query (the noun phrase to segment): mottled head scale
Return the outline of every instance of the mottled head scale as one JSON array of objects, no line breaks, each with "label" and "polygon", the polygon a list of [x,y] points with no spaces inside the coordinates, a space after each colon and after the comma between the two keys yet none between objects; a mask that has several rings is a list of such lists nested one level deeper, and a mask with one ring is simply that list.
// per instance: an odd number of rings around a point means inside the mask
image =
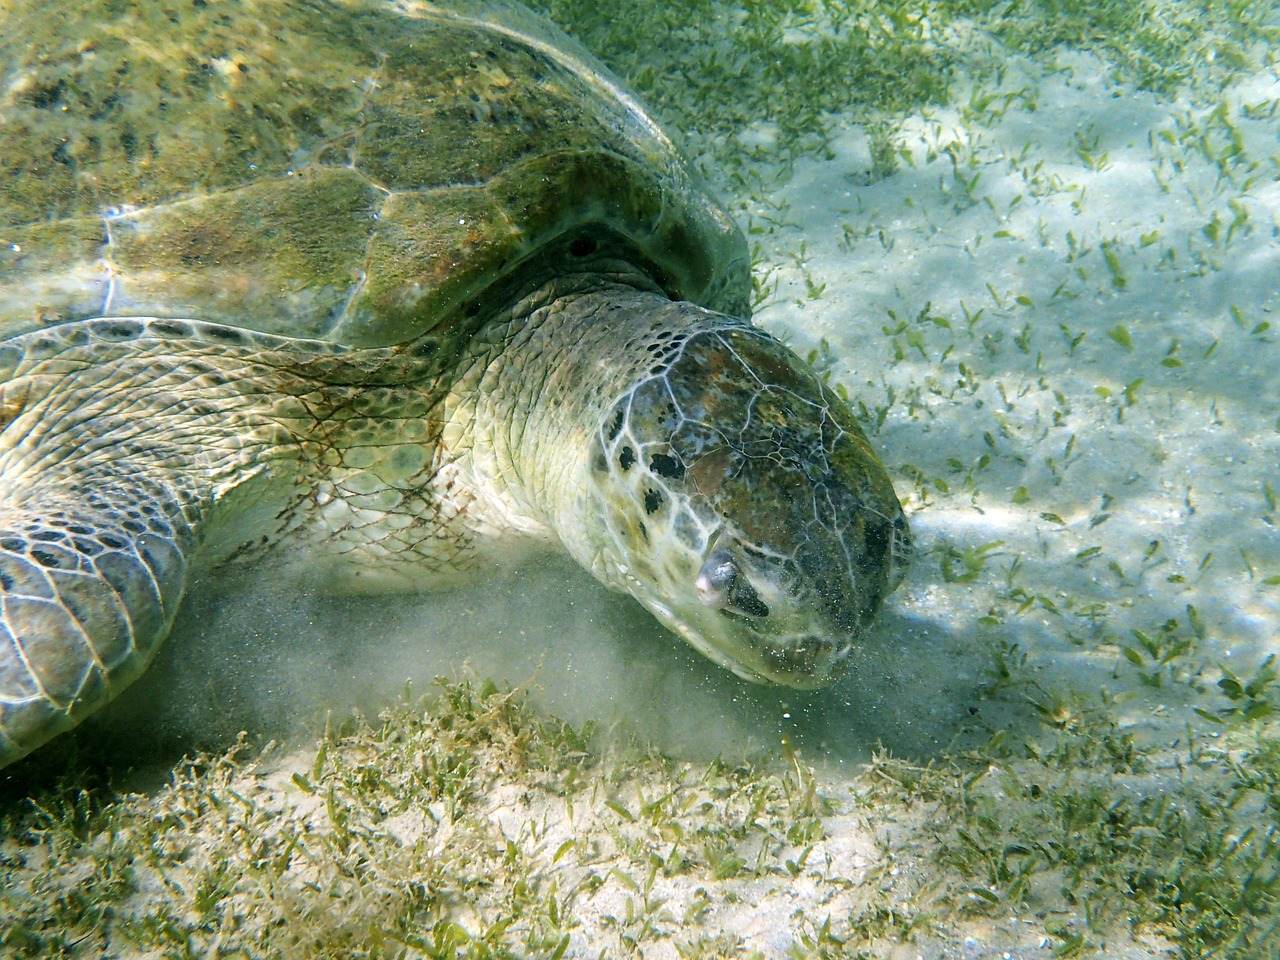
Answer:
[{"label": "mottled head scale", "polygon": [[776,340],[746,326],[728,326],[667,339],[655,348],[653,370],[620,400],[599,431],[596,463],[605,502],[604,517],[632,593],[665,624],[711,658],[746,678],[798,687],[820,686],[838,675],[854,643],[903,574],[910,550],[905,520],[881,467],[846,406]]}]

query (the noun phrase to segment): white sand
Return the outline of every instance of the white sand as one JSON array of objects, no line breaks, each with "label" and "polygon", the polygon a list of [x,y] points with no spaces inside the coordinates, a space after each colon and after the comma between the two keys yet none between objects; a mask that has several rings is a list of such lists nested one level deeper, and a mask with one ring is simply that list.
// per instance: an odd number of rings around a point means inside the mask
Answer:
[{"label": "white sand", "polygon": [[[1130,687],[1132,670],[1115,677],[1116,642],[1135,647],[1134,628],[1150,635],[1194,605],[1204,630],[1198,658],[1245,673],[1280,646],[1280,586],[1263,584],[1280,572],[1280,520],[1263,487],[1280,488],[1280,142],[1274,116],[1250,121],[1241,108],[1280,99],[1280,82],[1271,71],[1225,91],[1225,116],[1243,149],[1223,174],[1194,147],[1199,135],[1218,151],[1231,142],[1208,106],[1159,99],[1109,81],[1105,64],[1090,55],[1060,55],[1054,73],[1016,64],[1000,91],[1014,94],[1003,116],[962,117],[963,103],[908,122],[903,139],[915,165],[867,188],[852,184],[869,163],[860,131],[850,128],[835,144],[836,160],[801,164],[791,184],[774,197],[804,228],[769,238],[778,249],[779,296],[758,319],[804,351],[827,339],[835,378],[873,411],[896,396],[877,440],[905,496],[923,558],[896,603],[888,633],[926,664],[1000,640],[1020,644],[1049,685]],[[936,553],[997,542],[990,560],[973,583],[943,583]],[[826,289],[818,300],[806,299],[802,272],[784,253],[804,242],[805,270]],[[1153,717],[1173,690],[1131,703],[1135,723]],[[1101,161],[1091,170],[1076,150],[1084,140]],[[1026,595],[1048,597],[1056,612],[1039,603],[1018,612]],[[883,333],[893,314],[907,326],[895,339]],[[845,227],[874,235],[842,245]],[[972,192],[958,184],[951,154],[965,180],[979,179]],[[1003,621],[989,630],[974,622],[986,613]],[[1002,576],[1016,559],[1013,587]],[[906,355],[894,361],[893,339]]]}]

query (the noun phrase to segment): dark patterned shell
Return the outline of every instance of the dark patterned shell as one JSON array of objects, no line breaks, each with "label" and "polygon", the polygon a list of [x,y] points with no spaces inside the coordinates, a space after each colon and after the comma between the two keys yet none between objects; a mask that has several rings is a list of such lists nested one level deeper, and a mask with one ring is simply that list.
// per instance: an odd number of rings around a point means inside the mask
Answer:
[{"label": "dark patterned shell", "polygon": [[0,7],[0,337],[82,317],[109,315],[183,316],[360,346],[391,345],[432,330],[441,338],[467,335],[466,316],[532,271],[555,273],[555,259],[592,249],[602,237],[627,246],[672,296],[743,314],[749,292],[745,242],[722,211],[693,188],[668,139],[614,79],[559,33],[520,8],[498,4],[268,0],[152,2],[11,0]]}]

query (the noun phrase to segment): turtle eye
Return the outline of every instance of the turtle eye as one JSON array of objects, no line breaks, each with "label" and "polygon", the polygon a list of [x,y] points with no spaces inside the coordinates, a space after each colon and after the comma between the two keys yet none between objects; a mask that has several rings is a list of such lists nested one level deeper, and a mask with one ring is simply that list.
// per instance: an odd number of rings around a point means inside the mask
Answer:
[{"label": "turtle eye", "polygon": [[725,612],[742,614],[751,617],[761,618],[769,616],[769,607],[760,598],[729,552],[725,550],[717,550],[709,554],[695,581],[695,588],[702,603]]},{"label": "turtle eye", "polygon": [[695,582],[695,587],[701,600],[705,605],[717,608],[724,607],[729,601],[730,590],[735,580],[739,578],[739,571],[730,554],[724,550],[717,550],[708,555]]}]

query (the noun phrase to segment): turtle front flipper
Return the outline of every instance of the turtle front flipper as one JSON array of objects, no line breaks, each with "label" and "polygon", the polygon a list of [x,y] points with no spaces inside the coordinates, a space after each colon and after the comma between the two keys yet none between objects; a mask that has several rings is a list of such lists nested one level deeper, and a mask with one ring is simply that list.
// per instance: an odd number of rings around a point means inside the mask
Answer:
[{"label": "turtle front flipper", "polygon": [[103,705],[141,673],[169,629],[183,594],[193,533],[173,492],[143,477],[90,477],[46,485],[0,507],[0,766],[16,760]]},{"label": "turtle front flipper", "polygon": [[266,532],[261,518],[282,515],[297,489],[297,423],[287,416],[305,387],[284,398],[279,385],[297,380],[290,365],[309,351],[295,342],[196,322],[131,318],[68,323],[0,342],[0,766],[11,763],[98,709],[141,674],[170,629],[192,569]]}]

